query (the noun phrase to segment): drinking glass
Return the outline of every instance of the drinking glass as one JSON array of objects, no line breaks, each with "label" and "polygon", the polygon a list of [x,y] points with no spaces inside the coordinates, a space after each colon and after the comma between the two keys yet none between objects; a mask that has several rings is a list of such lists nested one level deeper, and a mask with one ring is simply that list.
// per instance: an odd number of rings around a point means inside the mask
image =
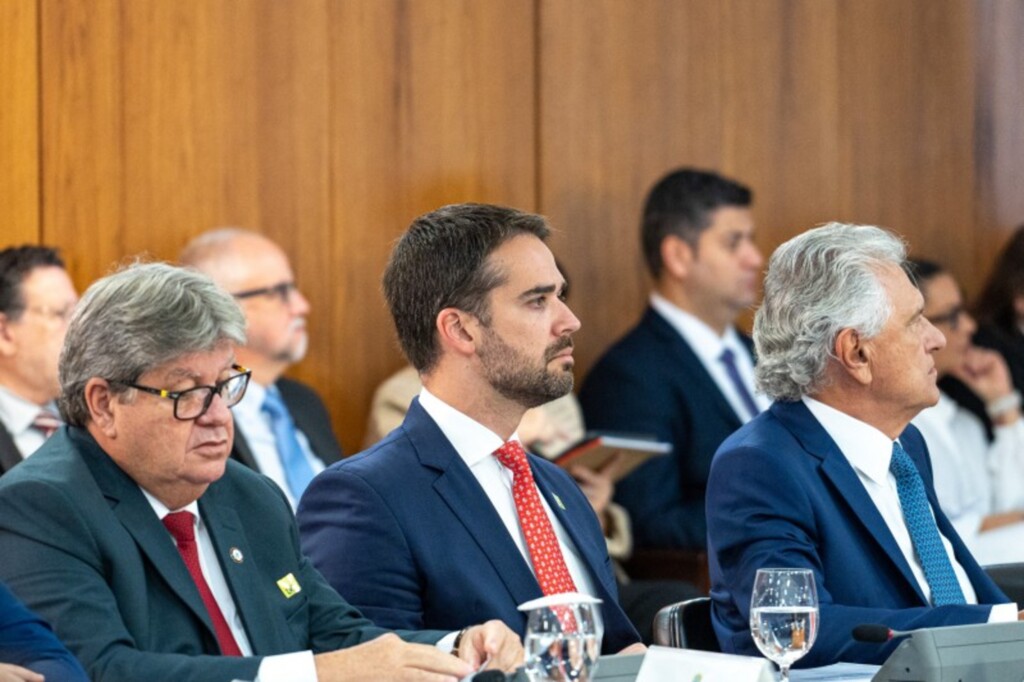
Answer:
[{"label": "drinking glass", "polygon": [[596,670],[603,632],[600,611],[601,600],[580,593],[564,593],[541,598],[519,606],[519,610],[528,612],[524,645],[526,656],[525,670],[530,682],[588,682]]},{"label": "drinking glass", "polygon": [[781,668],[781,682],[789,682],[789,667],[809,651],[816,639],[818,623],[818,602],[813,574],[809,569],[765,568],[757,570],[751,599],[750,628],[755,643],[764,656],[776,663]]}]

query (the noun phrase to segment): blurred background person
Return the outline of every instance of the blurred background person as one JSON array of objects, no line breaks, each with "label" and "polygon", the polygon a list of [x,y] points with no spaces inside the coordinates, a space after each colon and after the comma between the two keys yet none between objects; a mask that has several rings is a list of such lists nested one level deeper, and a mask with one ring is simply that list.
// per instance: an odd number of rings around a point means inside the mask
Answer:
[{"label": "blurred background person", "polygon": [[979,325],[974,341],[979,345],[998,350],[1008,364],[1015,388],[1019,391],[1024,391],[1024,225],[1020,225],[1001,252],[985,285],[975,302],[974,310]]},{"label": "blurred background person", "polygon": [[991,438],[980,419],[941,389],[938,404],[921,411],[912,421],[925,438],[931,458],[935,488],[940,505],[977,560],[983,565],[1024,561],[1024,420],[1021,415],[1020,395],[1014,390],[1006,364],[1001,355],[995,351],[974,346],[970,340],[977,326],[965,309],[960,289],[954,277],[939,265],[930,261],[916,260],[910,263],[925,301],[924,315],[946,337],[946,345],[933,354],[938,378],[955,377],[974,393],[983,404],[992,424]]},{"label": "blurred background person", "polygon": [[309,303],[298,289],[288,256],[275,243],[259,234],[237,228],[220,228],[200,235],[187,245],[180,255],[181,263],[206,274],[238,300],[246,316],[247,342],[237,350],[237,362],[252,371],[252,378],[244,400],[233,409],[236,428],[232,457],[269,477],[282,488],[293,508],[313,476],[342,457],[342,449],[334,433],[330,417],[323,402],[312,388],[303,383],[283,376],[287,369],[304,358],[308,343],[306,319],[310,309]]},{"label": "blurred background person", "polygon": [[56,250],[48,247],[27,245],[0,250],[0,475],[37,450],[61,423],[54,400],[59,396],[58,361],[68,321],[77,301],[77,293]]}]

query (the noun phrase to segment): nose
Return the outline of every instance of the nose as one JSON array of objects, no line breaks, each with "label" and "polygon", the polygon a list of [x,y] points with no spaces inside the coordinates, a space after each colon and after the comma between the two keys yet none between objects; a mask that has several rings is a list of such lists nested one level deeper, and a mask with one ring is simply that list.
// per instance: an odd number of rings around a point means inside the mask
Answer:
[{"label": "nose", "polygon": [[208,409],[196,420],[205,426],[220,426],[231,420],[231,411],[220,394],[214,393]]},{"label": "nose", "polygon": [[973,317],[967,311],[961,311],[961,319],[960,323],[967,336],[972,337],[977,330],[977,324]]},{"label": "nose", "polygon": [[562,308],[562,314],[558,322],[557,336],[574,333],[580,329],[581,323],[569,307],[564,301],[559,301]]},{"label": "nose", "polygon": [[927,326],[925,338],[926,350],[930,353],[940,350],[946,346],[947,342],[946,338],[941,331],[937,328],[929,321],[925,319]]},{"label": "nose", "polygon": [[309,312],[311,307],[308,301],[299,289],[295,288],[291,293],[289,300],[289,306],[294,316],[306,316]]},{"label": "nose", "polygon": [[747,248],[745,253],[746,259],[746,265],[751,268],[758,268],[762,266],[764,262],[763,255],[753,240],[747,241]]}]

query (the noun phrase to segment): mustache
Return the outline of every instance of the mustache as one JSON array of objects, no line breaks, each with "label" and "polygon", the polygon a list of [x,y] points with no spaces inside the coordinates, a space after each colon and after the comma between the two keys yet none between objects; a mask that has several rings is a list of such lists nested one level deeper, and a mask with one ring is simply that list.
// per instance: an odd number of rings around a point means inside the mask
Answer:
[{"label": "mustache", "polygon": [[568,348],[573,348],[574,344],[571,336],[566,336],[561,338],[553,344],[549,346],[545,353],[545,360],[548,361],[552,359],[562,351]]}]

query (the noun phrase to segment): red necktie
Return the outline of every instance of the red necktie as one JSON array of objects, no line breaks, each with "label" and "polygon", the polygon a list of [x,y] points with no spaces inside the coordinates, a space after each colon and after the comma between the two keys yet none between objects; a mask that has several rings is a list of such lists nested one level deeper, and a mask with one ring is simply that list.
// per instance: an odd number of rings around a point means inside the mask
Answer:
[{"label": "red necktie", "polygon": [[526,453],[517,441],[508,441],[494,453],[500,463],[513,473],[512,489],[517,515],[524,534],[529,555],[533,564],[537,580],[544,595],[577,591],[562,554],[555,532],[543,506],[529,466]]},{"label": "red necktie", "polygon": [[201,571],[194,531],[194,515],[186,510],[168,514],[161,521],[174,538],[179,552],[197,588],[210,616],[222,655],[241,656],[242,654],[224,616],[213,595]]}]

